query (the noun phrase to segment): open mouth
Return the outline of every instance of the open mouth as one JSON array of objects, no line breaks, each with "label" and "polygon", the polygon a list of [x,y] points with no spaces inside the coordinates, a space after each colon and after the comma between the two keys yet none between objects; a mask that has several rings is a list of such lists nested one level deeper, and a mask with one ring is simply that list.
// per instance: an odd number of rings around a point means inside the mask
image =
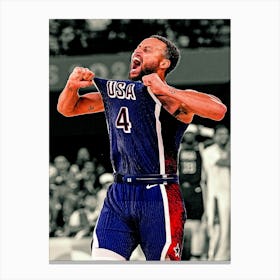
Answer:
[{"label": "open mouth", "polygon": [[141,67],[142,62],[140,58],[138,57],[133,57],[132,59],[131,66],[131,70],[132,72],[136,71],[139,67]]}]

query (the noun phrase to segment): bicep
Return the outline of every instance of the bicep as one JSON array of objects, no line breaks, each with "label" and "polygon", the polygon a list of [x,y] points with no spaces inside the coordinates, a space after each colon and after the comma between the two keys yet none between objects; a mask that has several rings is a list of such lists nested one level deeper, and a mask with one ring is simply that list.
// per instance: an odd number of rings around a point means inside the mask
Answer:
[{"label": "bicep", "polygon": [[80,96],[79,101],[76,106],[75,111],[76,114],[88,114],[92,113],[103,112],[104,110],[104,105],[101,94],[98,92],[94,92],[96,93],[90,93]]}]

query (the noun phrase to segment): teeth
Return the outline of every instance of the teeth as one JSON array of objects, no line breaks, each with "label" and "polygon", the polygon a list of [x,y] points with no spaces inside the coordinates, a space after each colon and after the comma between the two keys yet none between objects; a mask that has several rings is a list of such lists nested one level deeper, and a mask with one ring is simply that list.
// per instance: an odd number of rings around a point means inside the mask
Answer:
[{"label": "teeth", "polygon": [[141,63],[141,61],[138,57],[134,57],[133,60],[133,62],[137,62]]}]

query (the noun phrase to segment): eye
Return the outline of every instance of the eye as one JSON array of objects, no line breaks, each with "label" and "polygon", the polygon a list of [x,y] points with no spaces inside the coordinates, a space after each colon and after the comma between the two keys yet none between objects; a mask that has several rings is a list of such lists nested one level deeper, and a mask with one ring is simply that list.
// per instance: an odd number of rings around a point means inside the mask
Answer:
[{"label": "eye", "polygon": [[146,47],[142,50],[146,53],[147,53],[151,52],[151,48],[150,47]]}]

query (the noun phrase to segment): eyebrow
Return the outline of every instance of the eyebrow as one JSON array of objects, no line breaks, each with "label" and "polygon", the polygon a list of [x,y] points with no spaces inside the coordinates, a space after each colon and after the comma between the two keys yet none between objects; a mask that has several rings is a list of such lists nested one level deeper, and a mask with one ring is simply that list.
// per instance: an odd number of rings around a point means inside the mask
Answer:
[{"label": "eyebrow", "polygon": [[145,47],[143,48],[151,47],[151,45],[144,45],[144,46],[141,44],[140,44],[136,47]]},{"label": "eyebrow", "polygon": [[136,47],[138,48],[139,47],[145,49],[155,49],[163,51],[165,51],[163,48],[159,47],[154,47],[150,45],[146,45],[142,46],[142,44],[140,44]]}]

